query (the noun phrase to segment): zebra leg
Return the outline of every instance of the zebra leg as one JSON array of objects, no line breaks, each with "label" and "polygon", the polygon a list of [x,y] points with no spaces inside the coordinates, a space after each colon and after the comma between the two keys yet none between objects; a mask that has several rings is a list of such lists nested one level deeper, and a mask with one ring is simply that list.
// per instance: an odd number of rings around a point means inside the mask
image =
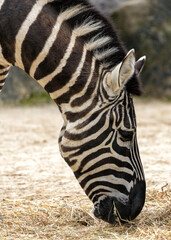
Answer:
[{"label": "zebra leg", "polygon": [[5,83],[5,80],[7,77],[8,76],[10,67],[8,66],[4,66],[0,65],[0,93]]}]

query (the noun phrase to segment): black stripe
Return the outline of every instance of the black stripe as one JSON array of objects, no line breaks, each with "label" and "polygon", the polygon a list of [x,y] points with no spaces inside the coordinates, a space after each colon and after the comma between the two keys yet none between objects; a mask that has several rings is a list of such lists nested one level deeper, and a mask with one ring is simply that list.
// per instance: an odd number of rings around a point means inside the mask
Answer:
[{"label": "black stripe", "polygon": [[[51,10],[48,5],[45,5],[35,21],[30,27],[22,46],[22,58],[25,69],[25,70],[28,74],[32,63],[36,58],[43,48],[45,43],[49,36],[55,23],[57,16],[56,12]],[[52,66],[54,56],[56,57],[55,51],[51,56],[51,60],[48,65]],[[46,69],[47,72],[47,66],[41,69],[41,73],[43,74]]]},{"label": "black stripe", "polygon": [[135,127],[136,129],[136,116],[134,106],[133,100],[129,97],[130,112],[130,115],[131,123],[134,129]]},{"label": "black stripe", "polygon": [[0,79],[0,84],[5,82],[5,79],[1,80]]},{"label": "black stripe", "polygon": [[[89,122],[94,120],[100,113],[101,112],[106,109],[110,110],[109,109],[111,105],[113,110],[114,109],[116,104],[120,104],[122,101],[123,100],[119,100],[119,98],[123,92],[122,92],[119,97],[116,97],[116,99],[114,99],[112,103],[109,103],[106,107],[106,105],[98,111],[97,111],[90,116],[89,119],[85,120],[84,122],[77,126],[77,129],[80,129],[88,124]],[[66,116],[68,116],[68,120],[73,121],[75,121],[79,119],[79,115],[81,119],[83,117],[85,117],[83,116],[87,114],[87,110],[83,110],[83,111],[75,113],[69,112],[65,112]],[[120,124],[122,120],[122,115],[121,116],[118,121],[117,124]],[[120,113],[122,114],[122,107],[123,106],[119,105]],[[91,107],[90,110],[92,109]],[[107,114],[107,111],[106,112]]]},{"label": "black stripe", "polygon": [[[103,158],[103,159],[98,161],[98,162],[94,164],[85,171],[81,171],[81,174],[84,174],[88,172],[96,169],[97,168],[107,164],[114,164],[118,167],[122,168],[126,168],[132,170],[133,170],[131,165],[127,162],[123,161],[121,161],[113,157],[105,157],[107,158]],[[89,162],[88,160],[87,163]],[[82,168],[82,163],[81,166]]]},{"label": "black stripe", "polygon": [[106,90],[102,84],[102,93],[105,99],[109,99],[109,96]]},{"label": "black stripe", "polygon": [[68,147],[61,145],[61,147],[63,152],[67,152],[75,150],[78,150],[72,155],[74,156],[78,156],[82,154],[82,153],[86,151],[94,148],[101,145],[101,144],[104,140],[104,136],[108,136],[110,134],[111,130],[107,129],[106,131],[101,134],[94,140],[92,140],[87,143],[80,145],[79,145],[75,147],[70,147],[66,146]]},{"label": "black stripe", "polygon": [[129,149],[126,147],[125,147],[118,145],[117,140],[119,136],[118,137],[118,133],[116,133],[116,135],[113,141],[112,146],[113,150],[117,153],[122,156],[129,157],[130,157],[130,149]]},{"label": "black stripe", "polygon": [[118,130],[118,131],[121,136],[120,138],[123,142],[128,141],[132,141],[133,136],[134,132],[135,131],[130,130],[130,131],[119,129]]},{"label": "black stripe", "polygon": [[2,73],[0,73],[0,77],[1,76],[5,75],[3,76],[7,75],[9,71],[8,70]]},{"label": "black stripe", "polygon": [[98,101],[98,99],[96,96],[92,101],[91,105],[85,109],[81,110],[83,111],[72,113],[74,112],[70,112],[70,111],[65,113],[67,120],[71,121],[69,122],[74,122],[86,116],[96,105]]},{"label": "black stripe", "polygon": [[65,158],[65,160],[70,167],[71,167],[77,163],[77,160],[73,159],[75,160],[70,160],[69,156],[68,158]]},{"label": "black stripe", "polygon": [[126,93],[124,99],[123,104],[124,112],[123,121],[124,127],[129,129],[131,127],[130,124],[128,114],[129,116],[129,109],[127,97],[127,95]]},{"label": "black stripe", "polygon": [[[123,185],[118,184],[114,184],[104,181],[97,181],[95,182],[94,182],[91,184],[89,186],[85,191],[86,194],[88,195],[94,188],[99,186],[101,188],[103,186],[105,186],[111,188],[111,192],[113,188],[114,189],[115,189],[124,194],[128,195],[129,193],[125,186]],[[94,192],[91,193],[94,194]]]},{"label": "black stripe", "polygon": [[131,151],[132,153],[132,157],[130,159],[131,162],[133,167],[135,170],[136,176],[139,176],[136,174],[140,174],[137,164],[137,161],[134,154],[135,154],[134,150],[135,144],[135,138],[133,144]]},{"label": "black stripe", "polygon": [[[98,200],[100,197],[105,195],[104,193],[113,193],[109,190],[104,189],[100,188],[102,189],[99,189],[95,191],[91,194],[90,193],[89,199],[93,201],[93,203],[97,201],[98,201]],[[100,193],[104,192],[103,194]],[[106,194],[107,195],[109,194]]]},{"label": "black stripe", "polygon": [[[123,119],[122,106],[120,103],[117,108],[115,110],[116,121],[115,122],[116,127],[118,127],[121,123]],[[118,113],[117,111],[118,109]]]},{"label": "black stripe", "polygon": [[71,29],[66,28],[66,23],[64,22],[61,26],[60,30],[57,37],[50,50],[43,62],[39,65],[35,73],[35,78],[38,80],[53,72],[57,67],[59,64],[61,59],[63,58],[67,48],[70,42],[71,30]]},{"label": "black stripe", "polygon": [[[80,97],[78,97],[71,102],[71,106],[74,107],[81,106],[83,104],[91,98],[95,88],[98,83],[98,80],[97,82],[99,75],[98,77],[99,65],[97,61],[96,61],[94,73],[91,81],[88,86],[88,87],[84,95]],[[82,80],[82,76],[80,76],[80,83]],[[85,72],[87,72],[87,69],[85,69]],[[90,70],[89,73],[91,70],[90,68]]]},{"label": "black stripe", "polygon": [[[71,87],[70,87],[69,91],[64,94],[55,100],[58,104],[67,103],[69,103],[70,99],[73,95],[77,94],[83,90],[86,84],[89,77],[90,71],[91,71],[92,57],[90,53],[88,52],[86,56],[86,57],[83,68],[82,69],[80,75],[76,80],[74,85]],[[72,108],[73,106],[73,102],[79,103],[78,105],[78,107],[81,101],[81,105],[82,105],[85,100],[86,102],[86,96],[83,96],[83,102],[81,100],[82,98],[82,97],[78,98],[75,99],[71,104]],[[91,83],[92,90],[93,92],[96,85],[96,81],[92,81]],[[87,98],[90,99],[90,93]],[[77,107],[77,104],[76,105]]]},{"label": "black stripe", "polygon": [[99,109],[101,110],[96,111],[87,119],[83,122],[81,124],[77,125],[76,129],[80,129],[86,126],[91,122],[95,120],[99,115],[100,113],[101,115],[101,112],[107,109],[107,111],[105,111],[105,115],[107,115],[108,110],[108,106],[106,107]]},{"label": "black stripe", "polygon": [[[97,152],[93,152],[86,157],[81,161],[81,164],[80,169],[78,173],[78,175],[79,177],[81,173],[80,173],[86,164],[91,161],[103,154],[106,153],[110,153],[110,148],[100,148],[102,149],[95,151]],[[77,173],[76,171],[75,174]]]},{"label": "black stripe", "polygon": [[64,135],[65,137],[65,138],[69,139],[73,141],[77,141],[82,140],[96,133],[98,134],[97,132],[105,125],[106,121],[106,114],[104,113],[96,124],[92,127],[91,126],[91,130],[89,129],[86,131],[84,131],[78,134],[73,134],[67,131],[66,131]]},{"label": "black stripe", "polygon": [[[99,178],[111,175],[119,179],[123,179],[130,183],[132,180],[132,175],[129,174],[125,172],[113,170],[114,169],[105,169],[107,170],[103,170],[99,172],[92,174],[89,175],[84,178],[80,183],[80,185],[81,185],[83,189],[85,186],[89,181],[94,179],[96,182],[96,178]],[[114,183],[114,178],[113,180],[111,176],[111,181],[112,179]]]},{"label": "black stripe", "polygon": [[133,159],[134,163],[136,166],[136,168],[139,174],[139,175],[141,179],[141,174],[142,176],[141,171],[141,167],[139,163],[140,158],[139,154],[140,153],[136,151],[139,150],[137,148],[137,144],[136,137],[134,141],[134,146],[133,150],[134,152]]},{"label": "black stripe", "polygon": [[[69,58],[65,66],[62,70],[62,72],[57,75],[45,86],[45,90],[49,93],[53,93],[54,91],[59,90],[65,86],[69,81],[71,79],[73,72],[74,74],[80,62],[82,55],[81,53],[83,52],[83,44],[82,46],[78,40],[77,42],[76,40],[75,45]],[[62,57],[63,59],[63,56]]]}]

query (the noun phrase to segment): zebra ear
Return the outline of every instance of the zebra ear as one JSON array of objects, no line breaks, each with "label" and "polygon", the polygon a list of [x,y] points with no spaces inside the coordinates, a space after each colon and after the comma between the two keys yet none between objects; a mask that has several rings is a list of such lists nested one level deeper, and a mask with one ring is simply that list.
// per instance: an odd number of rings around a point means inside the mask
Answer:
[{"label": "zebra ear", "polygon": [[115,67],[115,68],[111,73],[111,79],[112,87],[115,93],[121,90],[130,78],[131,78],[135,71],[135,53],[134,49],[133,49],[129,51],[123,61]]},{"label": "zebra ear", "polygon": [[141,57],[139,60],[136,61],[135,66],[135,70],[138,75],[140,74],[144,66],[146,60],[146,56]]}]

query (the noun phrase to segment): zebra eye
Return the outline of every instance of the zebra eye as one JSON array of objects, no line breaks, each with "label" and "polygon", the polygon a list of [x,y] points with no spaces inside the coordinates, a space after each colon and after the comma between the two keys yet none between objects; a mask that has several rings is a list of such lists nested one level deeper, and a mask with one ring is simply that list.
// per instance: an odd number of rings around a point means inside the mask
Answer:
[{"label": "zebra eye", "polygon": [[131,141],[133,137],[134,131],[130,130],[132,131],[129,131],[120,129],[118,130],[120,135],[120,139],[124,142]]}]

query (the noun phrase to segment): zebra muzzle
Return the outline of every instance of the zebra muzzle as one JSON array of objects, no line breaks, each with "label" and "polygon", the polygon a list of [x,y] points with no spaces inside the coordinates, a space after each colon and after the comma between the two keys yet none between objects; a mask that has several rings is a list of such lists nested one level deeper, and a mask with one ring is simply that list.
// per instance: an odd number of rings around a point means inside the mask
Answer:
[{"label": "zebra muzzle", "polygon": [[136,184],[132,189],[130,193],[128,202],[123,203],[121,201],[114,197],[107,196],[102,200],[94,206],[94,216],[105,221],[111,224],[115,223],[117,219],[118,220],[123,223],[129,222],[137,217],[141,211],[144,205],[145,199],[145,189],[146,189],[145,185],[145,181],[140,181],[136,183]]}]

